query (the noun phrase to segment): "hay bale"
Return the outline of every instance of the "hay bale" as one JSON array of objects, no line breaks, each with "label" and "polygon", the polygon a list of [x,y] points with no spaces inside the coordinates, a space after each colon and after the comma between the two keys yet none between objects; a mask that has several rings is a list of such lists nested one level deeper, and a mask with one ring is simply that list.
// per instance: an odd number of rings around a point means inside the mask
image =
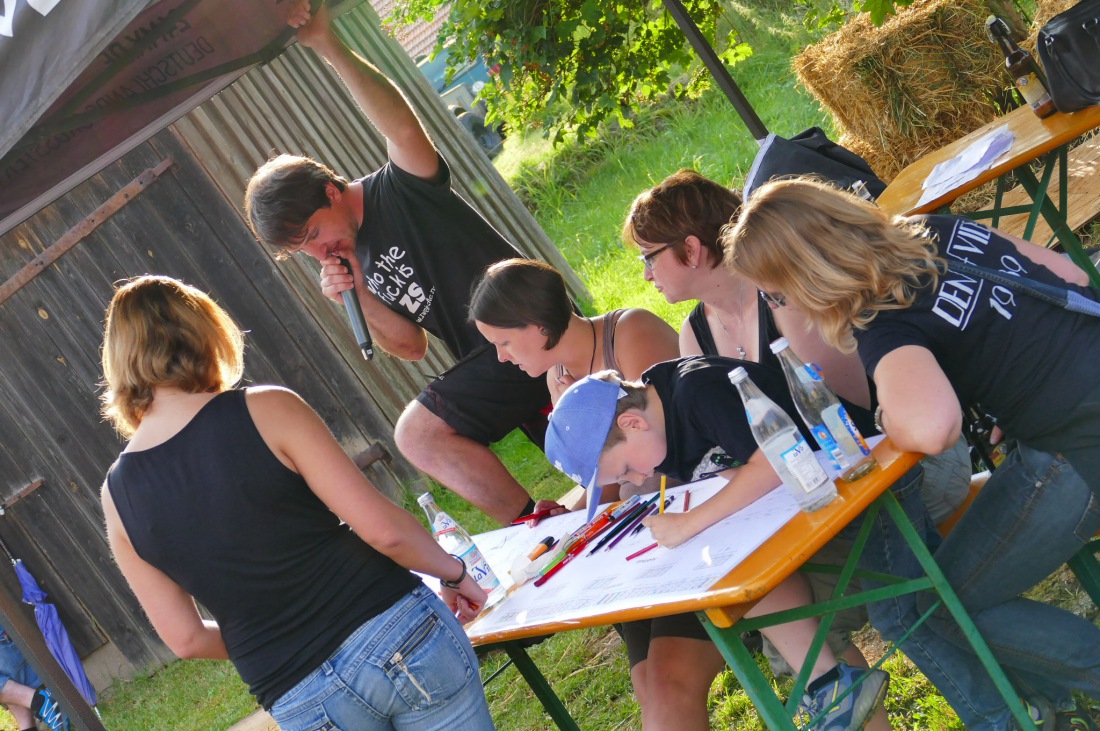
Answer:
[{"label": "hay bale", "polygon": [[1032,22],[1031,35],[1034,36],[1040,28],[1056,15],[1065,11],[1077,4],[1081,0],[1037,0],[1036,5],[1037,5],[1035,15]]},{"label": "hay bale", "polygon": [[842,29],[805,50],[791,62],[800,81],[833,116],[844,144],[865,157],[879,176],[889,180],[911,162],[999,116],[993,98],[1007,85],[1001,53],[985,38],[984,21],[990,10],[981,0],[920,0],[876,28],[865,13],[857,16]]}]

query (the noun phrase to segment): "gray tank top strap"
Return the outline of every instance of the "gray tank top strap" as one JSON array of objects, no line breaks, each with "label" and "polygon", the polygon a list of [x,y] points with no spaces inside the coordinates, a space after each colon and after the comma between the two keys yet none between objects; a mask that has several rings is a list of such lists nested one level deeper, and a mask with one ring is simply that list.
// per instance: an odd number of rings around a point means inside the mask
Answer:
[{"label": "gray tank top strap", "polygon": [[622,372],[615,355],[614,342],[615,332],[617,325],[619,319],[626,310],[624,309],[619,309],[605,314],[604,319],[604,341],[603,356],[605,367],[615,370],[621,374]]}]

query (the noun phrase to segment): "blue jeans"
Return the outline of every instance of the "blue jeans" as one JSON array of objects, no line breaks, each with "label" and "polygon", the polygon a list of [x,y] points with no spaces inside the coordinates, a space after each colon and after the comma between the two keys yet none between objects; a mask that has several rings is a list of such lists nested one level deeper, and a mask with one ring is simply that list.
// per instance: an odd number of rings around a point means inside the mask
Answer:
[{"label": "blue jeans", "polygon": [[[1019,598],[1019,594],[1050,574],[1075,553],[1100,526],[1100,507],[1084,482],[1066,462],[1053,455],[1020,447],[1001,465],[947,539],[934,553],[935,559],[1011,681],[1022,695],[1037,693],[1058,704],[1067,700],[1070,688],[1100,694],[1100,630],[1090,622],[1048,605]],[[1014,729],[1014,721],[998,691],[946,609],[942,607],[907,639],[901,648],[947,699],[969,730]],[[892,522],[881,514],[875,521],[871,540],[860,567],[912,578],[924,573]],[[877,602],[868,607],[871,623],[888,640],[896,641],[937,598],[929,592],[923,592]],[[919,532],[934,546],[937,539],[907,474],[895,487],[895,495]],[[874,584],[864,580],[865,589]]]},{"label": "blue jeans", "polygon": [[482,688],[476,656],[459,622],[427,587],[420,586],[357,629],[329,659],[279,699],[270,712],[283,731],[371,731],[383,729],[469,731],[481,731],[494,728]]},{"label": "blue jeans", "polygon": [[27,662],[24,656],[4,630],[0,629],[0,688],[10,680],[32,688],[37,688],[42,683],[39,677]]}]

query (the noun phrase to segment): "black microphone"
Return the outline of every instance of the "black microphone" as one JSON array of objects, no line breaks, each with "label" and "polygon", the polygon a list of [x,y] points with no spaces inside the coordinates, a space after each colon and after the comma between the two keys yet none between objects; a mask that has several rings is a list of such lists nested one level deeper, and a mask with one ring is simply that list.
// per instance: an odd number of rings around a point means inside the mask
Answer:
[{"label": "black microphone", "polygon": [[[359,301],[357,291],[353,285],[352,289],[346,290],[341,293],[347,314],[349,318],[352,330],[365,360],[372,360],[374,354],[372,341]],[[339,257],[339,262],[346,267],[349,273],[354,273],[347,259]]]}]

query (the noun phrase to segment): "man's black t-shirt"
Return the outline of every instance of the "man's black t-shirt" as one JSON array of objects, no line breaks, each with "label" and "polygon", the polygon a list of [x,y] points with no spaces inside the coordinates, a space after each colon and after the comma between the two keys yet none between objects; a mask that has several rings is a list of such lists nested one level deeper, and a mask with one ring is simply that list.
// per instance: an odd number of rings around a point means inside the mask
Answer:
[{"label": "man's black t-shirt", "polygon": [[400,169],[391,162],[362,180],[364,196],[364,218],[355,244],[367,287],[388,307],[441,339],[458,359],[486,342],[467,318],[467,304],[472,287],[489,265],[501,260],[524,256],[450,188],[449,169],[441,157],[438,179],[427,181]]},{"label": "man's black t-shirt", "polygon": [[[755,384],[794,420],[808,444],[816,448],[816,443],[795,409],[783,374],[779,371],[756,363],[717,356],[694,356],[656,364],[642,374],[642,381],[653,386],[662,402],[665,416],[667,455],[656,471],[683,481],[697,480],[745,464],[758,448],[746,418],[744,406],[736,389],[729,381],[728,372],[739,366],[744,367]],[[845,402],[845,407],[865,437],[875,433],[871,415],[864,409]]]},{"label": "man's black t-shirt", "polygon": [[[998,419],[1007,434],[1026,441],[1051,434],[1061,426],[1095,382],[1096,365],[1100,360],[1100,319],[1069,312],[1003,286],[954,271],[941,276],[936,287],[924,286],[909,309],[881,311],[865,331],[855,331],[860,356],[870,376],[885,355],[905,345],[918,345],[932,352],[964,405],[977,402]],[[955,216],[927,216],[922,218],[944,259],[966,262],[992,270],[1009,272],[1076,291],[1095,300],[1095,291],[1067,283],[1046,268],[1020,256],[1013,244],[983,225]]]}]

